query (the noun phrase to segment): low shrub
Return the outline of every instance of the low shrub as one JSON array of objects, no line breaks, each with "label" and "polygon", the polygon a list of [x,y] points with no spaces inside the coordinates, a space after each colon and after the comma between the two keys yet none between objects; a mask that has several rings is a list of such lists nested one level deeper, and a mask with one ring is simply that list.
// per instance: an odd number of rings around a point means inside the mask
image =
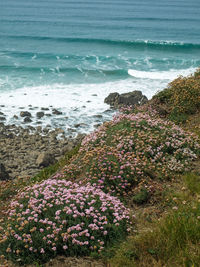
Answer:
[{"label": "low shrub", "polygon": [[199,67],[194,74],[187,77],[182,77],[182,76],[174,80],[170,83],[169,83],[168,87],[154,96],[153,99],[157,101],[161,104],[163,104],[167,105],[167,109],[169,109],[169,118],[174,121],[179,123],[181,122],[185,122],[187,119],[187,115],[197,113],[200,109],[200,69]]},{"label": "low shrub", "polygon": [[73,159],[71,163],[64,168],[62,175],[71,179],[76,176],[81,175],[87,179],[91,183],[103,190],[112,194],[124,196],[144,178],[149,176],[152,180],[157,178],[162,180],[167,178],[174,173],[180,173],[189,169],[192,161],[196,159],[200,151],[200,147],[197,137],[182,130],[182,129],[171,122],[160,119],[147,113],[140,112],[136,114],[130,112],[117,114],[112,121],[103,125],[96,131],[87,136],[83,141],[81,146],[79,155]]},{"label": "low shrub", "polygon": [[112,242],[124,237],[130,229],[130,217],[129,212],[119,200],[95,188],[89,184],[84,185],[71,182],[64,180],[49,179],[39,184],[36,184],[32,187],[28,187],[23,192],[19,193],[15,200],[11,202],[11,206],[7,214],[8,217],[1,230],[0,252],[8,259],[21,265],[36,262],[41,263],[45,262],[59,254],[67,256],[77,256],[88,255],[93,252],[99,253]]}]

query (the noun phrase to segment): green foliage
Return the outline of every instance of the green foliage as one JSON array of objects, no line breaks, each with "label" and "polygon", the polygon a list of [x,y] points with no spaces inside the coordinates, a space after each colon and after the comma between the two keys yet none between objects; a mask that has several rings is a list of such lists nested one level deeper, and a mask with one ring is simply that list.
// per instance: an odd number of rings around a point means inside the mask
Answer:
[{"label": "green foliage", "polygon": [[119,267],[122,266],[172,266],[194,266],[198,266],[200,259],[199,249],[200,235],[200,204],[196,203],[197,205],[195,209],[191,207],[181,207],[176,211],[171,212],[165,219],[158,223],[152,231],[148,231],[137,236],[130,238],[128,242],[123,244],[119,250],[117,251],[115,256],[111,261],[111,266]]},{"label": "green foliage", "polygon": [[150,196],[150,195],[147,189],[143,187],[144,188],[141,188],[139,193],[138,193],[132,197],[133,202],[135,202],[137,204],[143,204],[147,202],[149,200]]},{"label": "green foliage", "polygon": [[189,173],[185,175],[184,178],[185,184],[186,184],[188,189],[190,190],[192,194],[200,194],[200,176],[193,173]]},{"label": "green foliage", "polygon": [[189,116],[188,114],[184,113],[180,113],[177,108],[174,108],[171,112],[168,117],[171,121],[173,121],[178,124],[183,123],[184,123],[188,120]]},{"label": "green foliage", "polygon": [[154,100],[158,100],[159,103],[164,104],[169,108],[170,112],[169,118],[176,122],[185,122],[187,118],[186,116],[189,114],[193,114],[199,111],[200,107],[200,69],[197,69],[197,70],[194,74],[187,77],[180,77],[171,82],[168,86],[169,87],[165,89],[153,97]]}]

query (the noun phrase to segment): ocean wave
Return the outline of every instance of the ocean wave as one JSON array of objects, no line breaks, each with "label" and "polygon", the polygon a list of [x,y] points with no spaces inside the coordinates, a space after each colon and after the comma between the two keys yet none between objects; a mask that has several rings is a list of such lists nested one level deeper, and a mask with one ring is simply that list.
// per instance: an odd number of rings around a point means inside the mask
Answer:
[{"label": "ocean wave", "polygon": [[186,76],[192,74],[195,70],[195,68],[190,68],[188,69],[176,70],[172,69],[168,71],[140,71],[132,69],[130,69],[128,70],[128,74],[133,77],[143,79],[160,80],[171,80],[175,79],[180,76]]},{"label": "ocean wave", "polygon": [[164,41],[142,40],[134,40],[136,41],[128,40],[118,40],[106,39],[80,38],[76,38],[45,36],[39,36],[17,35],[0,35],[0,38],[16,39],[27,40],[45,41],[72,43],[98,44],[107,45],[118,45],[128,47],[135,47],[142,48],[146,47],[153,48],[160,48],[158,47],[167,48],[176,48],[183,49],[187,48],[200,49],[200,43],[186,43],[182,42]]},{"label": "ocean wave", "polygon": [[124,69],[101,69],[103,68],[95,69],[89,69],[83,68],[79,66],[72,68],[74,67],[58,67],[60,66],[54,67],[45,67],[39,66],[41,67],[37,67],[29,66],[31,67],[25,66],[19,66],[4,65],[0,65],[0,70],[3,71],[7,71],[24,72],[28,72],[33,73],[37,72],[48,73],[56,72],[63,73],[86,73],[92,75],[100,74],[116,76],[126,76],[128,75],[126,70]]}]

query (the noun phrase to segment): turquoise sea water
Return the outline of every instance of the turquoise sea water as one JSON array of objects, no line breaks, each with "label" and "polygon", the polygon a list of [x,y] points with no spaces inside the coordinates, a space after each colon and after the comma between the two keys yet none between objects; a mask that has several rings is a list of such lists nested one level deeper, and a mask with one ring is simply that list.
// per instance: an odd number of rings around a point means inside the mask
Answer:
[{"label": "turquoise sea water", "polygon": [[22,123],[12,118],[13,114],[17,114],[19,107],[37,106],[38,108],[51,106],[60,108],[65,114],[58,119],[43,118],[42,124],[49,123],[58,126],[62,124],[66,127],[72,127],[74,122],[81,122],[89,124],[85,130],[91,129],[93,124],[97,123],[93,116],[97,114],[102,114],[102,120],[108,119],[110,115],[104,112],[108,107],[103,103],[103,99],[111,92],[126,92],[134,90],[141,90],[150,98],[159,90],[165,87],[169,81],[182,74],[186,75],[192,73],[200,64],[200,0],[170,0],[85,0],[0,0],[0,105],[5,105],[1,109],[7,116],[7,122]]}]

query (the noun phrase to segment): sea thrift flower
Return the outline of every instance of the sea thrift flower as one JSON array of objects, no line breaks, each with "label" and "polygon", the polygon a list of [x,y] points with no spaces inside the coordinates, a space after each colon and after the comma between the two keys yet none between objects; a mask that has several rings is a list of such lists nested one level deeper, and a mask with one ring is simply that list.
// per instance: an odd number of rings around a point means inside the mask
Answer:
[{"label": "sea thrift flower", "polygon": [[[18,256],[21,263],[26,260],[27,250],[31,255],[30,260],[38,260],[38,256],[42,260],[53,257],[58,253],[57,250],[67,256],[69,256],[73,253],[80,255],[88,255],[90,252],[90,248],[96,246],[97,250],[102,250],[106,244],[112,242],[114,234],[120,232],[123,236],[127,235],[127,230],[130,226],[130,221],[129,210],[125,208],[123,204],[117,198],[105,193],[99,189],[94,187],[89,184],[73,183],[65,180],[49,179],[39,184],[36,184],[27,188],[16,196],[16,201],[13,201],[8,214],[10,218],[10,228],[7,232],[6,238],[3,245],[5,248],[4,250],[0,243],[0,250],[12,256],[12,254],[8,248],[10,243],[14,246],[19,253],[15,253],[15,260]],[[26,227],[21,228],[21,223],[27,221]],[[36,223],[31,217],[39,219]],[[22,202],[24,206],[20,206]]]}]

